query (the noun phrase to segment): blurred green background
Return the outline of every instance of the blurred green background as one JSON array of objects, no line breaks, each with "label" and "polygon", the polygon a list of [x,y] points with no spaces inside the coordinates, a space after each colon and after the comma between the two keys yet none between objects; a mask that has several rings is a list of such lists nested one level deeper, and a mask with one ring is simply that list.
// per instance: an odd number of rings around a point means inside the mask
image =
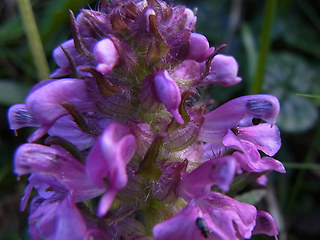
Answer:
[{"label": "blurred green background", "polygon": [[[266,192],[256,188],[243,198],[254,202],[257,208],[268,210],[276,220],[279,228],[279,240],[293,240],[300,239],[307,240],[320,239],[320,130],[319,117],[320,95],[320,1],[314,0],[187,0],[183,1],[175,1],[196,10],[198,19],[196,31],[205,35],[212,46],[218,46],[225,43],[229,46],[222,53],[233,55],[239,63],[239,74],[244,80],[236,86],[227,88],[215,86],[209,90],[213,98],[221,103],[238,96],[254,93],[268,93],[278,97],[281,104],[281,111],[277,125],[281,128],[282,140],[282,148],[276,156],[286,166],[287,174],[270,173]],[[6,116],[8,107],[16,103],[22,103],[30,88],[42,78],[37,68],[38,64],[34,62],[19,9],[18,4],[24,1],[2,0],[0,6],[0,127],[1,134],[0,143],[0,239],[29,239],[27,231],[27,212],[19,213],[19,203],[26,181],[18,181],[12,171],[12,160],[15,148],[25,142],[30,130],[21,130],[17,138],[9,129]],[[88,8],[97,9],[97,2],[92,0],[32,0],[31,2],[43,45],[45,55],[52,72],[56,67],[51,55],[54,48],[62,42],[71,38],[68,9],[72,9],[76,15],[79,8]],[[265,236],[259,236],[252,239],[273,239]]]}]

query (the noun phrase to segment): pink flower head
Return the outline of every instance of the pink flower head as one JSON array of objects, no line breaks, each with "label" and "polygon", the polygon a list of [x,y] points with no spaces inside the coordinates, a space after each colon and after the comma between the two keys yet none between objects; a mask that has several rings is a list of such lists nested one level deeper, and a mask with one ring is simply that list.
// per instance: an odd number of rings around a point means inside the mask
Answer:
[{"label": "pink flower head", "polygon": [[[258,212],[254,206],[240,202],[223,194],[233,195],[242,189],[234,180],[235,175],[241,179],[243,171],[248,171],[250,176],[259,176],[258,183],[266,183],[265,173],[273,170],[284,172],[284,166],[280,162],[272,158],[281,146],[279,130],[275,125],[279,110],[279,102],[275,97],[268,95],[253,95],[236,98],[210,111],[214,101],[207,96],[202,96],[202,86],[219,84],[226,87],[240,82],[237,62],[233,57],[219,54],[223,47],[213,49],[204,35],[195,32],[196,16],[190,9],[183,6],[173,6],[163,0],[102,0],[97,11],[81,9],[77,17],[70,11],[72,38],[63,43],[52,52],[58,68],[50,75],[51,79],[43,81],[33,87],[24,104],[17,104],[10,108],[8,115],[11,129],[17,130],[23,127],[36,127],[37,129],[29,139],[30,143],[22,145],[16,152],[13,171],[19,176],[29,174],[28,183],[21,201],[21,210],[25,209],[34,188],[38,195],[30,203],[29,230],[34,239],[119,240],[151,239],[151,228],[154,240],[190,240],[205,239],[240,240],[260,233],[276,236],[277,230],[272,217],[264,212]],[[260,151],[267,156],[261,158]]]}]

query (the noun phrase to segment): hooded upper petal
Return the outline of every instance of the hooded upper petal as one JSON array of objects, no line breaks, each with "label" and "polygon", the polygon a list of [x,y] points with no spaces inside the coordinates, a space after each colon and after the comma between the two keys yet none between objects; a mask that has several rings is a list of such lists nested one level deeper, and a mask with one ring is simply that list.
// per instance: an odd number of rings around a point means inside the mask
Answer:
[{"label": "hooded upper petal", "polygon": [[95,109],[95,105],[90,99],[87,93],[85,81],[78,79],[59,79],[51,82],[32,91],[30,95],[26,98],[26,105],[29,112],[36,120],[40,122],[41,126],[39,130],[30,137],[30,141],[34,141],[43,136],[57,119],[69,113],[62,105],[66,103],[70,104],[76,109],[81,112],[86,111],[91,111]]},{"label": "hooded upper petal", "polygon": [[256,118],[264,120],[271,124],[275,124],[280,108],[279,102],[276,97],[269,95],[248,95],[250,96],[245,96],[234,99],[224,104],[212,111],[206,114],[204,122],[201,129],[200,138],[201,140],[210,142],[214,140],[214,135],[223,133],[225,134],[227,130],[238,126],[241,120],[248,118]]},{"label": "hooded upper petal", "polygon": [[40,123],[36,120],[34,116],[30,114],[25,104],[16,104],[12,106],[11,106],[8,111],[8,118],[10,126],[10,129],[15,130],[25,127],[39,127],[40,125]]}]

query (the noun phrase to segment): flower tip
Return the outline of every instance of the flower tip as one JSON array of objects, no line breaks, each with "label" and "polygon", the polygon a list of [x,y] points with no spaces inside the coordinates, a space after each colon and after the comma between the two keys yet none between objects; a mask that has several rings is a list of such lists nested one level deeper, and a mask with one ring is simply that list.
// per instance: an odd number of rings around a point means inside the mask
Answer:
[{"label": "flower tip", "polygon": [[119,57],[119,55],[115,46],[113,42],[109,38],[105,38],[97,43],[94,48],[94,55],[95,59],[98,63],[97,68],[98,71],[105,74],[109,74],[112,70],[114,66],[118,63]]},{"label": "flower tip", "polygon": [[187,59],[191,59],[196,61],[199,62],[205,61],[214,51],[214,48],[210,48],[209,43],[206,37],[201,34],[195,33],[191,33],[189,40],[190,47],[189,48],[189,52],[187,58]]},{"label": "flower tip", "polygon": [[169,110],[169,111],[173,116],[177,122],[181,125],[184,124],[184,120],[183,120],[181,115],[178,110],[179,109],[172,109],[174,110]]},{"label": "flower tip", "polygon": [[105,216],[108,211],[110,208],[113,202],[115,197],[117,194],[118,190],[114,189],[109,189],[111,190],[107,190],[107,192],[100,200],[97,211],[97,216],[101,218],[101,217]]},{"label": "flower tip", "polygon": [[112,70],[112,67],[110,65],[101,63],[99,64],[98,64],[96,68],[97,70],[98,71],[105,74],[109,74]]}]

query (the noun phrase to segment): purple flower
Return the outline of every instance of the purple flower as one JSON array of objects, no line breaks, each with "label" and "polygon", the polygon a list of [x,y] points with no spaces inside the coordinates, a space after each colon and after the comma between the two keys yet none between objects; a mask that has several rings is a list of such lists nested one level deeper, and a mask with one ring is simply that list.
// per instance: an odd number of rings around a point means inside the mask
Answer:
[{"label": "purple flower", "polygon": [[[207,151],[215,152],[220,151],[224,152],[228,149],[238,150],[232,154],[238,161],[240,167],[248,171],[253,171],[258,172],[272,169],[281,172],[285,172],[283,165],[278,161],[269,157],[264,157],[260,159],[259,149],[268,155],[273,156],[279,149],[281,145],[279,129],[274,124],[279,111],[279,103],[275,97],[267,95],[252,95],[238,98],[228,102],[207,114],[200,134],[201,139],[210,143],[207,147]],[[264,120],[268,122],[263,124],[255,125],[253,121],[259,121]]]},{"label": "purple flower", "polygon": [[238,70],[238,64],[235,59],[231,56],[227,56],[222,54],[218,54],[212,59],[211,66],[210,70],[207,76],[201,81],[201,85],[214,84],[218,84],[226,87],[228,86],[232,86],[238,83],[242,80],[241,78],[237,76]]},{"label": "purple flower", "polygon": [[104,74],[109,74],[112,70],[114,66],[118,63],[119,57],[118,53],[115,46],[111,40],[107,38],[100,41],[95,45],[93,53],[98,64],[96,68],[100,72]]},{"label": "purple flower", "polygon": [[153,230],[154,240],[189,239],[240,239],[249,238],[255,225],[255,220],[257,212],[254,206],[244,203],[239,202],[233,199],[218,193],[212,192],[199,199],[192,200],[180,213],[169,219],[155,226]]},{"label": "purple flower", "polygon": [[[73,38],[63,43],[53,51],[53,57],[58,66],[49,79],[35,85],[26,99],[25,104],[18,104],[11,107],[8,114],[11,129],[16,131],[24,127],[36,127],[27,144],[20,146],[15,154],[14,171],[18,176],[29,175],[29,183],[21,200],[21,210],[25,209],[34,188],[38,195],[30,201],[29,230],[34,239],[153,239],[157,240],[184,239],[243,239],[255,234],[277,235],[276,225],[271,215],[248,204],[239,202],[226,195],[235,190],[234,176],[241,177],[242,172],[260,172],[257,182],[266,184],[266,172],[273,170],[285,172],[283,165],[273,158],[281,146],[279,129],[275,125],[279,110],[279,102],[275,97],[268,95],[253,95],[236,98],[210,111],[206,111],[206,106],[210,106],[210,99],[199,95],[198,87],[217,84],[227,87],[239,83],[242,79],[238,76],[238,65],[234,57],[219,54],[223,47],[212,48],[205,36],[194,32],[197,18],[191,10],[183,6],[172,7],[162,0],[152,1],[126,0],[110,1],[102,0],[98,11],[82,10],[77,17],[70,13]],[[261,158],[259,150],[268,155]]]},{"label": "purple flower", "polygon": [[130,160],[136,150],[135,138],[131,133],[129,128],[118,123],[110,123],[93,148],[87,159],[87,163],[86,167],[88,176],[97,187],[107,189],[105,194],[102,198],[98,210],[98,216],[102,216],[106,214],[112,203],[118,191],[126,186],[127,182],[126,165]]},{"label": "purple flower", "polygon": [[214,49],[214,48],[209,49],[209,44],[205,36],[202,35],[197,33],[191,33],[189,40],[190,47],[189,48],[189,52],[187,58],[190,59],[194,60],[198,62],[202,62],[204,61],[213,53]]}]

